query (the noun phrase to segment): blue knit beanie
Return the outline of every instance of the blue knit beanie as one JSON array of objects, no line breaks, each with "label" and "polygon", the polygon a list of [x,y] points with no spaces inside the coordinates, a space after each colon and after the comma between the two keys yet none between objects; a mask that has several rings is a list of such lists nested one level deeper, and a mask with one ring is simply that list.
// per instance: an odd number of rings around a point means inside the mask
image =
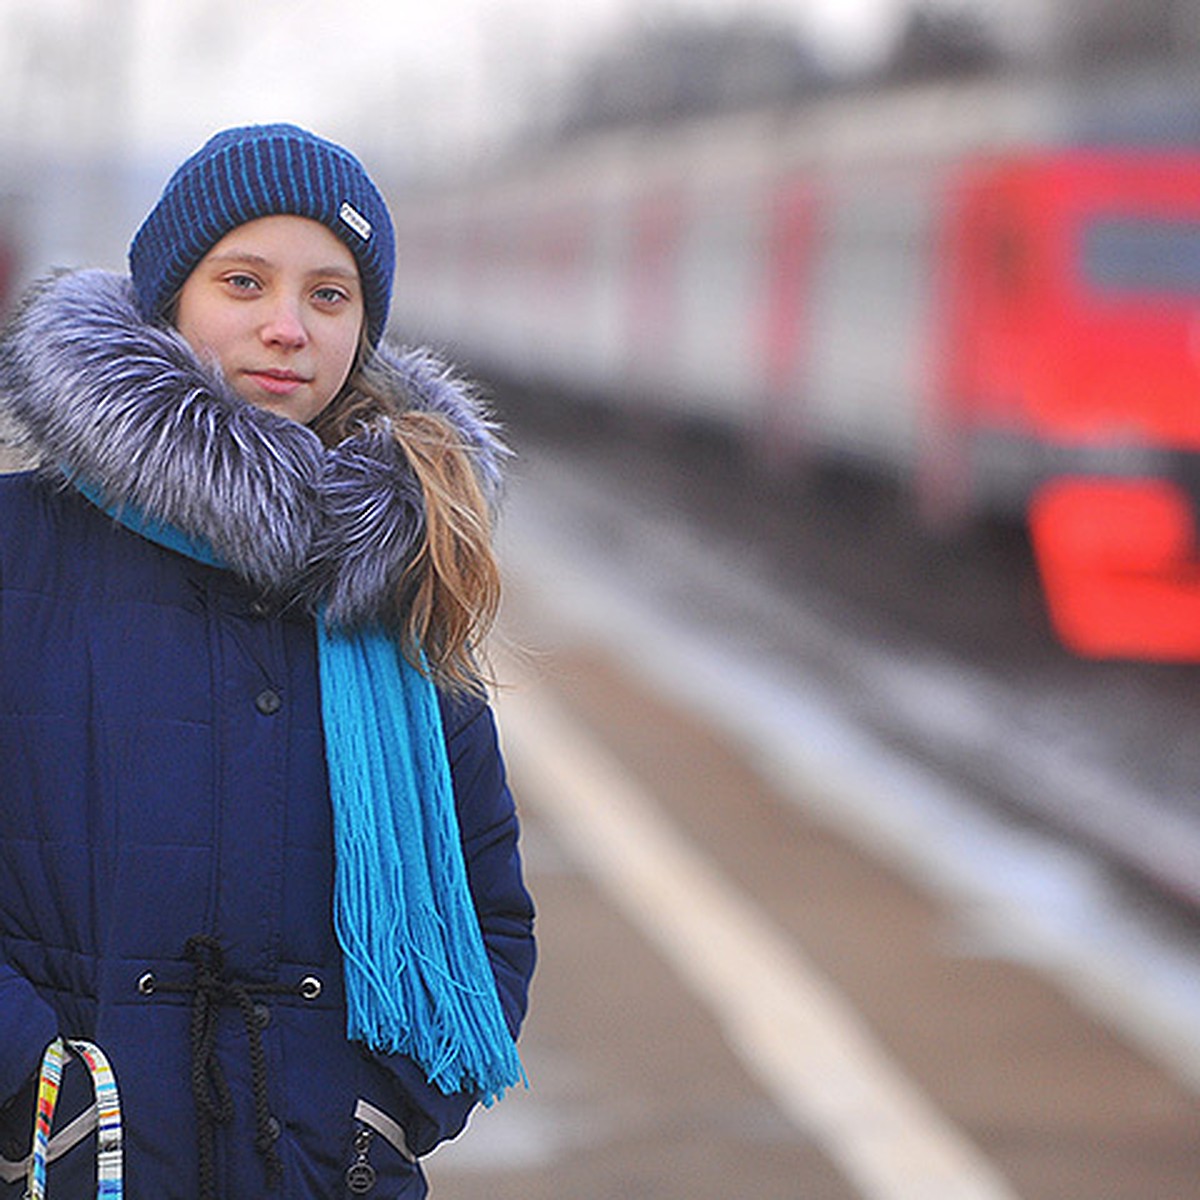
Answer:
[{"label": "blue knit beanie", "polygon": [[326,226],[350,249],[356,261],[363,286],[368,340],[376,346],[386,326],[395,266],[395,236],[386,203],[357,158],[342,147],[290,124],[237,127],[217,134],[178,168],[130,243],[129,262],[139,307],[146,320],[159,320],[197,264],[224,235],[245,222],[269,215],[288,214],[311,218]]}]

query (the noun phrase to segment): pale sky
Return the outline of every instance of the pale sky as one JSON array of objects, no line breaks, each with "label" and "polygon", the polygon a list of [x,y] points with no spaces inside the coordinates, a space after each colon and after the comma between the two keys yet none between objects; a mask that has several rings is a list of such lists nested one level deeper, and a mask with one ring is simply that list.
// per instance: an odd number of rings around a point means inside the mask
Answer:
[{"label": "pale sky", "polygon": [[834,58],[844,61],[869,53],[883,41],[905,0],[406,0],[0,0],[0,136],[11,144],[30,136],[64,145],[116,143],[173,154],[197,144],[210,130],[247,121],[290,119],[358,144],[372,141],[390,152],[412,132],[429,142],[466,138],[479,123],[503,126],[527,90],[563,82],[582,47],[623,23],[668,12],[772,12],[792,19]]}]

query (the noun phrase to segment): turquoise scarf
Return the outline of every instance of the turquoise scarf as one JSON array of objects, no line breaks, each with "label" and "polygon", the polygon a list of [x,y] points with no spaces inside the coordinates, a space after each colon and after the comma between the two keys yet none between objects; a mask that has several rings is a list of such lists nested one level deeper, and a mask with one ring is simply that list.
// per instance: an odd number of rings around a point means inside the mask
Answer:
[{"label": "turquoise scarf", "polygon": [[[488,1104],[525,1077],[504,1016],[469,889],[437,697],[433,683],[405,659],[394,639],[379,629],[349,633],[330,629],[318,614],[318,663],[336,854],[334,925],[343,952],[347,1001],[347,1036],[376,1050],[409,1055],[444,1094],[473,1090]],[[110,505],[97,488],[73,479],[80,492],[123,525],[155,543],[209,565],[223,567],[210,545],[147,516],[128,504]]]}]

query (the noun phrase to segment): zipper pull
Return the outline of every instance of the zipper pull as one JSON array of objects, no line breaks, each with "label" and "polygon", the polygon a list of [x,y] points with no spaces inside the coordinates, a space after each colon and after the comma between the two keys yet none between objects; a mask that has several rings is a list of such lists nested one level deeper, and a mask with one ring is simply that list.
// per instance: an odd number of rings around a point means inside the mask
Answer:
[{"label": "zipper pull", "polygon": [[364,1195],[374,1188],[378,1174],[368,1160],[368,1152],[373,1134],[368,1128],[360,1126],[356,1133],[354,1144],[355,1160],[345,1171],[345,1181],[350,1192],[355,1195]]}]

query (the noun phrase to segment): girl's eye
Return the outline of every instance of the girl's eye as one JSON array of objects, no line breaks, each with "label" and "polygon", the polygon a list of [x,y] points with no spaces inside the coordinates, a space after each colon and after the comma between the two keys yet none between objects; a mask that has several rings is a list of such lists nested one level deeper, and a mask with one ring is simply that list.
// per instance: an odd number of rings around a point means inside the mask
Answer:
[{"label": "girl's eye", "polygon": [[233,273],[225,277],[225,281],[234,291],[252,291],[258,288],[258,282],[252,275],[241,273]]},{"label": "girl's eye", "polygon": [[342,289],[332,286],[325,286],[316,289],[313,294],[315,300],[322,304],[329,305],[336,305],[348,300],[348,296]]}]

